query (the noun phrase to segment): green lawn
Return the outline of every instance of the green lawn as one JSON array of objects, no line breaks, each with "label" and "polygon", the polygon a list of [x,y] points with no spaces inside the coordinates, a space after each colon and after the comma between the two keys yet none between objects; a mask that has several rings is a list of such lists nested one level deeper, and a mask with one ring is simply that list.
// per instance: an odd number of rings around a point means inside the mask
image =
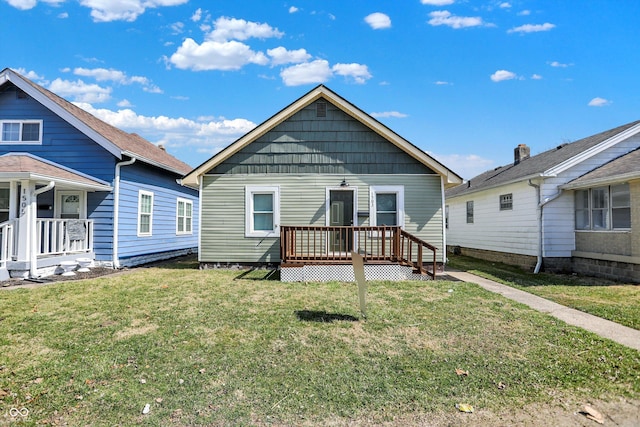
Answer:
[{"label": "green lawn", "polygon": [[469,257],[449,255],[449,267],[460,269],[531,293],[569,307],[573,308],[640,330],[640,286],[636,284],[629,284],[614,282],[610,280],[573,275],[565,275],[542,273],[534,274],[513,266],[480,260]]},{"label": "green lawn", "polygon": [[[197,269],[197,262],[186,262],[136,270],[131,273],[83,281],[57,283],[35,288],[0,292],[0,423],[22,425],[292,425],[316,425],[358,423],[382,424],[413,414],[427,418],[440,414],[456,414],[455,403],[469,403],[479,411],[503,411],[533,403],[551,403],[565,398],[640,399],[640,353],[606,340],[488,292],[475,285],[458,282],[374,282],[370,284],[367,320],[359,319],[356,284],[288,284],[262,279],[266,273]],[[10,408],[28,408],[29,416],[18,419],[9,416]],[[469,376],[457,376],[456,369],[468,371]],[[151,405],[148,415],[141,414],[146,404]]]}]

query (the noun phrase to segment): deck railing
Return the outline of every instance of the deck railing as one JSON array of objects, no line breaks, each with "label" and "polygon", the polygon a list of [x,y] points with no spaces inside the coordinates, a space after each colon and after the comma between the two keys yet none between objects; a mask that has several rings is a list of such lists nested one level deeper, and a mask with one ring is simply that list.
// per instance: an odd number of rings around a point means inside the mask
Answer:
[{"label": "deck railing", "polygon": [[434,278],[436,270],[436,254],[437,248],[396,226],[281,226],[281,259],[282,265],[342,264],[351,263],[351,251],[356,251],[364,257],[365,263],[395,263],[411,266],[415,272],[428,275]]},{"label": "deck railing", "polygon": [[37,252],[38,256],[60,255],[89,252],[93,250],[93,220],[63,219],[38,219],[36,224],[37,230]]},{"label": "deck railing", "polygon": [[7,262],[12,259],[14,250],[13,251],[14,243],[14,221],[8,221],[0,224],[0,268],[6,268]]}]

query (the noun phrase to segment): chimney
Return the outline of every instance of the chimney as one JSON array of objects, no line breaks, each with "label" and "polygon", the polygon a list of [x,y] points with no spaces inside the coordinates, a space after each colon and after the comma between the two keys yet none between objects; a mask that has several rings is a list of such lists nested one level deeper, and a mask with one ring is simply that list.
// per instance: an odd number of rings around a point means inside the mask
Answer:
[{"label": "chimney", "polygon": [[522,161],[530,157],[530,148],[525,144],[519,144],[514,150],[514,165],[518,164]]}]

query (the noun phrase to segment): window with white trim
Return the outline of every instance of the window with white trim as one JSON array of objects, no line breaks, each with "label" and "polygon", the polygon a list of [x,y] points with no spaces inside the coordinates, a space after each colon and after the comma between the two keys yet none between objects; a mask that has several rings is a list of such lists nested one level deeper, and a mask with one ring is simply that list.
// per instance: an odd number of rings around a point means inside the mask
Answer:
[{"label": "window with white trim", "polygon": [[575,191],[575,228],[578,230],[604,230],[627,229],[631,228],[631,215],[630,192],[628,183],[618,184],[619,185],[606,186]]},{"label": "window with white trim", "polygon": [[404,226],[404,186],[370,186],[370,193],[371,208],[370,221],[372,226]]},{"label": "window with white trim", "polygon": [[42,120],[0,120],[0,143],[19,144],[38,144],[42,142]]},{"label": "window with white trim", "polygon": [[513,198],[512,193],[508,193],[510,194],[499,195],[500,206],[500,210],[512,210],[513,208]]},{"label": "window with white trim", "polygon": [[280,212],[280,189],[276,186],[247,186],[245,189],[245,237],[277,237],[279,232]]},{"label": "window with white trim", "polygon": [[179,198],[177,200],[176,229],[176,234],[192,234],[192,219],[193,203],[191,200]]},{"label": "window with white trim", "polygon": [[154,196],[152,192],[141,190],[139,190],[138,217],[138,223],[137,232],[138,236],[152,236],[153,207],[153,200]]}]

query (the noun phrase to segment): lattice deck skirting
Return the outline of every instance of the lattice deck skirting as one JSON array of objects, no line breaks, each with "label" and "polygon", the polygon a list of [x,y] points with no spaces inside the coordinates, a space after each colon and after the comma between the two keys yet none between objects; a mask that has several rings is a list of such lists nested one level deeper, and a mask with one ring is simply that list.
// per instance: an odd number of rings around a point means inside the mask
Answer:
[{"label": "lattice deck skirting", "polygon": [[[281,267],[281,282],[326,282],[331,281],[354,282],[355,278],[352,265],[348,264],[344,265],[308,265],[297,267]],[[388,265],[365,265],[365,276],[367,280],[376,280],[380,281],[387,280],[395,281],[408,280],[430,280],[431,278],[426,275],[414,274],[411,267],[390,264]]]}]

